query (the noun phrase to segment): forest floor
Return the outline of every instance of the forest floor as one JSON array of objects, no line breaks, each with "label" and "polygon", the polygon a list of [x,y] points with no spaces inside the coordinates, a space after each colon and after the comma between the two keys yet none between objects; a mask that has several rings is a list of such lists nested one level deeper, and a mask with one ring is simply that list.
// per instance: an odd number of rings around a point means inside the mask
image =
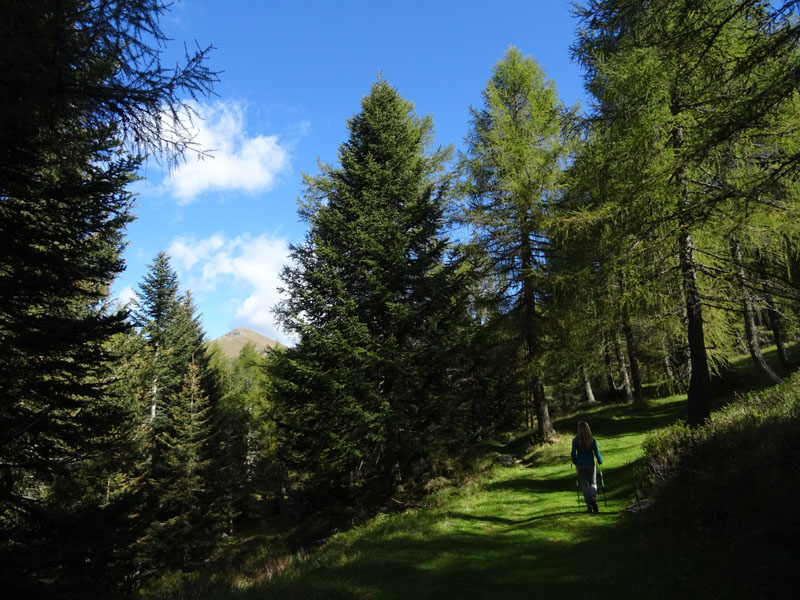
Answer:
[{"label": "forest floor", "polygon": [[[266,598],[411,600],[459,598],[468,599],[537,598],[643,598],[716,597],[703,581],[702,557],[664,551],[660,539],[653,539],[629,509],[636,504],[635,482],[645,434],[676,421],[685,411],[685,395],[652,400],[646,406],[606,405],[588,409],[556,421],[557,439],[542,447],[530,448],[527,436],[495,444],[494,452],[517,457],[512,466],[494,466],[487,475],[461,488],[440,491],[425,508],[402,514],[383,515],[364,526],[336,535],[312,555],[294,559],[275,576],[242,574],[234,589],[213,598],[242,599]],[[602,468],[605,490],[599,493],[600,514],[587,514],[577,491],[575,473],[569,457],[573,430],[578,419],[589,421],[604,458]]]}]

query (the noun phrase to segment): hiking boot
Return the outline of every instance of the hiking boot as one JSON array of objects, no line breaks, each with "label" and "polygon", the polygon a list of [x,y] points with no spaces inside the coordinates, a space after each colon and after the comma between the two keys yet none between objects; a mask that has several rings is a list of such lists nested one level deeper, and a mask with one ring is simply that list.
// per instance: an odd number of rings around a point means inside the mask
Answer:
[{"label": "hiking boot", "polygon": [[599,512],[599,508],[597,502],[593,500],[591,506],[591,508],[594,513],[598,513]]},{"label": "hiking boot", "polygon": [[587,513],[593,513],[594,511],[593,507],[591,503],[587,503]]}]

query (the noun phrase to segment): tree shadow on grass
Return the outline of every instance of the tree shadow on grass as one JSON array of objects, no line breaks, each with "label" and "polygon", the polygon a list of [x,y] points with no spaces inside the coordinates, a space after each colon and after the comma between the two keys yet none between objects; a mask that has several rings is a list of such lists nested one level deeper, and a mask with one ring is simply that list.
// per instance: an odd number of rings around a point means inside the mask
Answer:
[{"label": "tree shadow on grass", "polygon": [[[575,518],[575,533],[569,541],[554,538],[533,525],[541,520],[576,516],[572,513],[556,513],[531,518],[507,527],[485,532],[426,535],[424,531],[380,541],[380,549],[356,542],[348,550],[349,559],[342,562],[331,561],[303,571],[301,578],[287,578],[232,594],[228,598],[318,598],[404,600],[411,597],[417,600],[450,598],[489,599],[516,598],[655,598],[696,597],[697,587],[683,587],[680,580],[663,571],[663,558],[629,526],[607,527],[598,520]],[[472,515],[453,515],[475,521]]]},{"label": "tree shadow on grass", "polygon": [[[577,488],[575,470],[570,475],[550,478],[517,478],[494,482],[486,486],[486,491],[504,491],[522,493],[528,493],[532,496],[539,496],[560,493],[575,495],[580,493]],[[609,502],[626,504],[632,497],[635,483],[634,478],[634,471],[642,461],[640,460],[611,468],[602,468],[602,478],[599,470],[597,474],[598,496],[598,502]]]},{"label": "tree shadow on grass", "polygon": [[605,437],[641,434],[670,425],[686,415],[686,401],[684,397],[679,397],[674,400],[641,406],[629,405],[609,405],[574,414],[564,418],[556,420],[555,425],[556,429],[563,432],[575,432],[578,421],[588,421],[594,434]]},{"label": "tree shadow on grass", "polygon": [[516,526],[528,524],[539,521],[558,518],[568,516],[573,516],[584,511],[572,510],[566,511],[549,513],[527,518],[519,519],[513,519],[491,516],[466,513],[451,512],[447,513],[448,518],[462,520],[470,522],[483,522],[507,526]]},{"label": "tree shadow on grass", "polygon": [[570,481],[574,485],[574,479],[566,477],[558,477],[560,478],[543,479],[519,478],[493,482],[484,487],[488,491],[507,491],[528,493],[535,494],[547,494],[564,491],[570,487]]}]

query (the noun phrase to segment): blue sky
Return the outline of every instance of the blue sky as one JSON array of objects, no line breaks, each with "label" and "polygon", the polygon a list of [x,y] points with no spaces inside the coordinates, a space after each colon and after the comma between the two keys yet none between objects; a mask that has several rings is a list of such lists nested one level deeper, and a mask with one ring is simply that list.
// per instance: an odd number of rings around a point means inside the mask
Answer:
[{"label": "blue sky", "polygon": [[209,340],[237,327],[247,327],[288,343],[270,311],[277,301],[278,272],[288,259],[288,244],[302,241],[306,228],[297,215],[297,198],[302,194],[302,173],[318,173],[317,161],[336,163],[338,146],[347,138],[346,120],[354,114],[379,73],[414,105],[418,114],[433,117],[436,145],[460,147],[468,128],[469,106],[481,106],[481,94],[494,66],[511,44],[538,61],[555,84],[564,103],[585,102],[580,68],[570,60],[569,49],[577,23],[566,0],[516,0],[491,3],[466,0],[388,2],[355,0],[291,2],[282,3],[251,0],[188,0],[175,2],[161,23],[166,34],[174,40],[166,54],[181,52],[184,43],[216,46],[208,66],[221,72],[215,95],[195,107],[204,118],[197,127],[197,141],[213,155],[201,161],[190,155],[180,168],[167,173],[152,159],[142,170],[143,180],[135,184],[137,221],[128,228],[127,269],[116,282],[113,292],[125,301],[137,287],[157,251],[168,251],[183,287],[192,290]]}]

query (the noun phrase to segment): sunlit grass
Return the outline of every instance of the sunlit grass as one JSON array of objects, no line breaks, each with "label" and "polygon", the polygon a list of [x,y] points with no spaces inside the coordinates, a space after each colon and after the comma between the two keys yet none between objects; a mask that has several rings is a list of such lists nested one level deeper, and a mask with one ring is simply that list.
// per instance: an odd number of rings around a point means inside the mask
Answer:
[{"label": "sunlit grass", "polygon": [[[432,495],[424,508],[403,513],[379,515],[366,525],[333,536],[318,550],[289,555],[275,531],[252,534],[233,571],[209,571],[202,594],[192,589],[181,597],[211,600],[252,599],[423,599],[583,598],[604,599],[741,598],[760,597],[742,593],[741,578],[748,578],[750,571],[744,568],[738,581],[729,577],[727,550],[704,532],[667,525],[668,531],[628,514],[642,496],[638,488],[643,462],[642,442],[649,434],[686,417],[686,395],[658,398],[658,384],[648,387],[646,405],[595,405],[555,420],[558,435],[546,445],[532,449],[530,432],[482,442],[480,451],[517,457],[511,467],[495,466],[460,487],[444,488]],[[587,515],[576,486],[575,471],[568,456],[578,420],[588,420],[602,452],[605,490],[599,493],[600,515]],[[724,379],[715,380],[712,410],[725,405],[739,392],[765,390],[767,386],[745,355],[730,364]],[[774,348],[764,351],[768,360],[776,362]],[[760,586],[768,576],[761,576],[750,585]],[[793,348],[794,357],[800,358],[800,350]],[[151,598],[176,596],[154,594]]]},{"label": "sunlit grass", "polygon": [[[641,440],[650,429],[672,423],[683,410],[684,399],[674,397],[651,402],[647,407],[613,406],[597,407],[557,421],[557,440],[519,458],[517,465],[510,467],[495,466],[486,477],[459,490],[443,490],[426,508],[404,514],[381,515],[367,525],[332,537],[321,551],[304,560],[296,560],[280,575],[220,598],[370,598],[381,599],[563,597],[624,598],[647,592],[659,571],[648,570],[653,559],[634,527],[620,516],[633,501],[633,469],[641,454]],[[578,418],[590,421],[604,457],[605,496],[600,492],[600,515],[588,515],[577,492],[574,471],[569,456],[574,427]],[[660,579],[657,584],[668,594],[669,587]],[[646,573],[632,580],[631,572]],[[507,446],[525,447],[512,441]]]},{"label": "sunlit grass", "polygon": [[[403,514],[381,515],[366,525],[334,536],[318,552],[293,558],[282,565],[280,573],[268,572],[269,577],[243,578],[238,590],[219,593],[214,598],[340,598],[416,600],[451,598],[646,598],[711,597],[715,592],[691,564],[703,556],[666,556],[659,541],[624,510],[637,502],[637,474],[642,458],[642,442],[647,434],[686,416],[686,396],[650,399],[645,406],[599,405],[556,420],[557,435],[553,442],[529,451],[526,436],[491,443],[493,452],[517,455],[514,467],[495,466],[484,476],[458,489],[444,489],[437,493],[425,508]],[[605,459],[602,468],[606,488],[599,493],[600,515],[585,514],[569,455],[577,420],[588,420]],[[731,366],[731,377],[747,390],[760,385],[745,357]],[[721,391],[714,406],[724,403],[727,396]]]}]

